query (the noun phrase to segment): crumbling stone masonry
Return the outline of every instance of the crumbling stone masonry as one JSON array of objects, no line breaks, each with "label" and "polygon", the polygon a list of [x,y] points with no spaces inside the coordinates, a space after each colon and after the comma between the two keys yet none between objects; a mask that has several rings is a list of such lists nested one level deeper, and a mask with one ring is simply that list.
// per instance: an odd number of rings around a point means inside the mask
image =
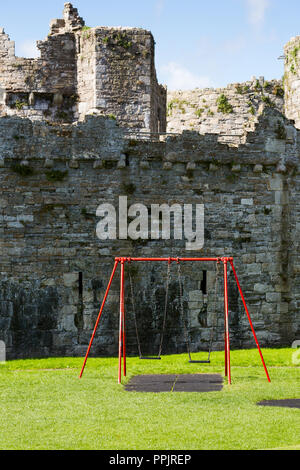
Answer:
[{"label": "crumbling stone masonry", "polygon": [[[167,131],[181,133],[184,129],[197,131],[202,134],[215,133],[219,135],[219,142],[225,143],[236,146],[245,142],[247,133],[254,130],[259,115],[265,105],[276,108],[284,114],[284,92],[282,80],[265,81],[263,77],[257,78],[253,77],[249,82],[231,84],[221,89],[198,89],[186,91],[181,90],[168,92],[167,117],[168,122]],[[219,101],[223,96],[223,109]]]},{"label": "crumbling stone masonry", "polygon": [[[220,120],[207,122],[208,129],[190,129],[188,119],[180,133],[145,136],[140,130],[163,130],[167,110],[161,104],[165,99],[165,92],[157,88],[153,65],[153,40],[150,33],[139,30],[97,28],[83,30],[83,21],[70,4],[65,4],[64,19],[52,21],[50,37],[39,45],[42,59],[15,59],[12,45],[4,32],[0,38],[0,80],[3,88],[0,128],[0,340],[5,341],[8,358],[71,355],[81,355],[85,353],[114,261],[114,256],[233,256],[259,341],[262,346],[287,346],[300,337],[299,309],[300,305],[299,204],[299,160],[300,134],[294,122],[285,117],[283,110],[282,83],[275,81],[258,94],[256,81],[222,90],[233,110],[225,115],[217,106],[212,117],[205,108],[196,118]],[[205,246],[200,252],[186,252],[184,240],[99,240],[96,235],[96,209],[103,202],[118,206],[119,196],[128,196],[128,206],[140,202],[150,208],[151,204],[205,204]],[[139,330],[144,354],[158,353],[163,315],[167,267],[161,264],[139,264],[132,267]],[[207,349],[214,320],[215,266],[211,263],[196,265],[187,263],[182,266],[184,289],[184,310],[190,317],[189,332],[193,350]],[[112,355],[118,352],[119,279],[118,275],[114,281],[92,350],[92,355]],[[166,334],[163,349],[165,353],[185,352],[186,348],[176,269],[172,266]],[[253,338],[231,273],[229,277],[230,338],[232,347],[254,347]],[[130,354],[137,354],[137,346],[128,278],[126,282],[127,349]],[[217,349],[223,348],[224,318],[221,280],[218,285],[217,322],[213,345]],[[187,112],[193,113],[205,94],[212,109],[219,91],[197,90],[184,100]],[[173,104],[169,125],[178,125],[182,105],[178,101]],[[66,110],[65,103],[74,95],[86,98],[77,99],[68,117],[56,113]],[[18,92],[31,100],[32,105],[14,106]],[[46,118],[36,104],[47,101],[50,114]],[[250,124],[246,117],[250,99],[255,110]],[[118,75],[124,67],[123,82],[118,83]],[[135,79],[138,75],[145,85],[137,85]],[[178,97],[179,93],[169,98],[169,103]],[[127,133],[130,126],[137,136]],[[24,79],[26,70],[32,82]],[[133,50],[137,53],[134,60],[130,55]],[[158,120],[157,106],[162,106]]]},{"label": "crumbling stone masonry", "polygon": [[148,31],[136,28],[108,28],[104,27],[88,28],[70,3],[66,3],[62,19],[51,21],[50,32],[45,41],[38,41],[37,45],[41,57],[37,59],[27,59],[15,57],[15,45],[4,32],[3,27],[0,31],[0,115],[15,115],[35,120],[69,122],[84,118],[87,113],[91,112],[113,116],[122,125],[153,132],[164,132],[166,128],[166,89],[157,83],[154,61],[154,42],[152,34]]}]

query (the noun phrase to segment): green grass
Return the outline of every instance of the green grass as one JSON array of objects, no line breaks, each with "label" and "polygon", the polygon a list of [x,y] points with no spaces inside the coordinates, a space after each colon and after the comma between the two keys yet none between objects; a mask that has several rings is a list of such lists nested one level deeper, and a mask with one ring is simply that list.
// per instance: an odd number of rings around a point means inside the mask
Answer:
[{"label": "green grass", "polygon": [[[299,366],[292,365],[292,349],[264,349],[263,353],[271,376],[271,384],[267,382],[257,350],[233,351],[231,355],[232,371],[232,386],[225,385],[221,392],[199,393],[145,393],[127,392],[117,382],[118,362],[116,358],[89,358],[82,380],[78,378],[83,360],[79,358],[59,358],[35,360],[22,360],[7,362],[0,366],[0,449],[80,449],[139,450],[248,449],[300,449],[299,409],[294,409],[256,406],[256,402],[267,399],[299,398]],[[188,364],[186,355],[166,356],[160,361],[141,361],[137,358],[128,358],[128,374],[126,381],[136,374],[223,373],[224,352],[213,353],[211,365]],[[203,354],[194,354],[193,358],[202,358]]]}]

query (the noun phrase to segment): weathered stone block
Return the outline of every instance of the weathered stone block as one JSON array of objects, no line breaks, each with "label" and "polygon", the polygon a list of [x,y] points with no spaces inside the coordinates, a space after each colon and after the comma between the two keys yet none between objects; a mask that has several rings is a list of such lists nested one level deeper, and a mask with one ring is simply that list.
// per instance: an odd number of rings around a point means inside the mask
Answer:
[{"label": "weathered stone block", "polygon": [[215,172],[217,171],[219,167],[216,165],[212,163],[210,163],[209,168],[209,169],[211,172]]},{"label": "weathered stone block", "polygon": [[73,159],[71,160],[70,160],[69,164],[69,168],[74,169],[78,169],[80,166],[79,162],[77,160]]},{"label": "weathered stone block", "polygon": [[53,168],[54,164],[54,161],[51,159],[46,159],[44,164],[45,168],[49,169]]},{"label": "weathered stone block", "polygon": [[63,278],[64,286],[67,287],[74,287],[78,282],[78,273],[65,273],[64,275],[63,273]]},{"label": "weathered stone block", "polygon": [[241,166],[240,164],[236,164],[232,166],[232,171],[233,173],[237,173],[241,172]]},{"label": "weathered stone block", "polygon": [[283,190],[283,181],[281,176],[275,174],[274,176],[267,181],[268,189],[271,191],[279,191]]},{"label": "weathered stone block", "polygon": [[253,205],[253,200],[252,198],[250,199],[241,199],[241,204],[244,205]]},{"label": "weathered stone block", "polygon": [[259,164],[256,164],[254,167],[253,172],[256,173],[262,173],[263,169],[263,165]]},{"label": "weathered stone block", "polygon": [[259,294],[264,294],[268,292],[270,288],[269,285],[265,284],[257,283],[254,286],[254,292],[261,293]]},{"label": "weathered stone block", "polygon": [[266,294],[266,298],[267,302],[272,302],[277,303],[281,301],[281,295],[280,293],[272,292],[267,292]]},{"label": "weathered stone block", "polygon": [[203,301],[203,294],[200,290],[197,290],[193,291],[189,291],[188,296],[189,294],[189,300],[192,301],[200,302]]},{"label": "weathered stone block", "polygon": [[163,169],[166,170],[171,170],[173,166],[174,165],[170,162],[165,162],[163,166]]},{"label": "weathered stone block", "polygon": [[279,154],[284,154],[285,152],[285,148],[286,146],[285,141],[282,141],[277,139],[267,138],[266,142],[265,149],[267,152],[273,152]]},{"label": "weathered stone block", "polygon": [[272,303],[263,302],[261,308],[261,312],[263,315],[266,314],[273,314],[277,312],[277,308],[276,304]]},{"label": "weathered stone block", "polygon": [[283,303],[278,304],[277,307],[277,312],[280,314],[287,314],[289,310],[289,304],[287,303],[281,302]]},{"label": "weathered stone block", "polygon": [[62,329],[66,331],[77,331],[77,329],[74,323],[74,315],[65,315],[61,324]]}]

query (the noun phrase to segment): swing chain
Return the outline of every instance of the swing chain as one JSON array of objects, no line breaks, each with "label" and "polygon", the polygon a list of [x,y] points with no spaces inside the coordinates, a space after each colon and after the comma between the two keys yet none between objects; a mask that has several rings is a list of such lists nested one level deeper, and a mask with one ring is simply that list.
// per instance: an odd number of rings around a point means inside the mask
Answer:
[{"label": "swing chain", "polygon": [[215,287],[214,306],[213,321],[211,331],[210,340],[209,351],[208,360],[210,360],[210,357],[212,349],[214,333],[217,326],[217,304],[218,284],[218,280],[220,268],[220,260],[218,260],[216,264],[216,270]]},{"label": "swing chain", "polygon": [[180,307],[180,311],[183,323],[184,329],[185,343],[186,341],[187,350],[190,362],[192,360],[191,358],[190,345],[188,333],[188,326],[190,325],[186,325],[184,316],[183,299],[182,277],[181,269],[181,265],[179,261],[180,260],[177,260],[178,272],[179,292]]},{"label": "swing chain", "polygon": [[[185,339],[187,347],[188,357],[189,355],[189,361],[192,362],[190,347],[189,335],[188,330],[189,325],[190,324],[186,325],[184,316],[183,299],[182,275],[181,270],[181,266],[179,260],[177,260],[178,268],[179,293],[180,303],[180,308],[184,329]],[[213,340],[215,330],[217,326],[217,303],[218,285],[218,281],[220,266],[220,260],[218,260],[216,264],[216,274],[215,285],[214,306],[213,323],[211,329],[209,349],[207,362],[210,362],[210,358],[212,350]],[[189,320],[187,316],[187,321]]]},{"label": "swing chain", "polygon": [[165,300],[164,313],[162,331],[160,345],[158,356],[160,359],[162,352],[162,348],[163,344],[164,334],[166,323],[167,314],[168,300],[168,295],[170,279],[170,275],[171,271],[170,272],[171,265],[171,261],[169,258],[168,265],[167,274],[166,289]]},{"label": "swing chain", "polygon": [[140,341],[138,331],[137,319],[136,314],[135,304],[133,288],[133,282],[130,270],[129,268],[128,273],[129,271],[129,275],[131,294],[131,298],[133,314],[134,319],[135,327],[137,342],[139,356],[141,359],[142,355]]},{"label": "swing chain", "polygon": [[[164,333],[166,325],[167,312],[168,304],[168,296],[170,277],[171,260],[169,258],[168,264],[165,299],[164,312],[163,322],[161,336],[160,341],[160,345],[158,354],[157,359],[161,358],[163,342],[164,337]],[[131,274],[130,269],[128,270],[129,274],[131,297],[132,308],[135,326],[137,342],[139,357],[141,359],[145,359],[142,354],[138,328],[136,312],[135,303],[134,297],[133,282]],[[150,359],[155,359],[154,357]]]}]

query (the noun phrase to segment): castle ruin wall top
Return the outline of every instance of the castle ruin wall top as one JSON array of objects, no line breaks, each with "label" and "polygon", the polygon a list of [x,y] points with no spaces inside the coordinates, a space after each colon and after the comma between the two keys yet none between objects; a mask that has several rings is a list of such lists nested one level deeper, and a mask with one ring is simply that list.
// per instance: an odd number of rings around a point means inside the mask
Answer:
[{"label": "castle ruin wall top", "polygon": [[[274,107],[294,121],[299,128],[299,70],[300,36],[293,37],[285,47],[285,72],[284,83],[280,80],[265,81],[262,76],[248,82],[229,85],[225,88],[167,92],[166,88],[158,83],[154,63],[155,43],[151,32],[140,28],[119,26],[115,27],[99,26],[89,28],[72,3],[65,3],[62,18],[51,20],[50,33],[46,39],[36,43],[41,57],[34,59],[15,57],[15,42],[0,27],[0,116],[17,116],[35,120],[64,123],[84,121],[86,114],[105,115],[115,119],[121,126],[133,130],[154,133],[180,133],[184,130],[192,130],[202,134],[215,133],[219,135],[219,141],[234,146],[244,143],[248,132],[252,131],[264,106]],[[227,99],[227,107],[220,107],[218,101],[221,97]]]},{"label": "castle ruin wall top", "polygon": [[85,115],[93,110],[99,114],[113,116],[122,126],[143,129],[150,132],[165,131],[166,121],[166,89],[158,85],[154,62],[154,41],[151,32],[138,28],[129,28],[119,27],[113,28],[101,27],[89,28],[70,2],[64,5],[63,18],[52,20],[50,26],[50,33],[45,40],[36,42],[40,53],[40,58],[33,59],[19,58],[15,56],[15,43],[0,29],[0,116],[18,116],[36,120],[45,120],[64,123],[84,119]]}]

